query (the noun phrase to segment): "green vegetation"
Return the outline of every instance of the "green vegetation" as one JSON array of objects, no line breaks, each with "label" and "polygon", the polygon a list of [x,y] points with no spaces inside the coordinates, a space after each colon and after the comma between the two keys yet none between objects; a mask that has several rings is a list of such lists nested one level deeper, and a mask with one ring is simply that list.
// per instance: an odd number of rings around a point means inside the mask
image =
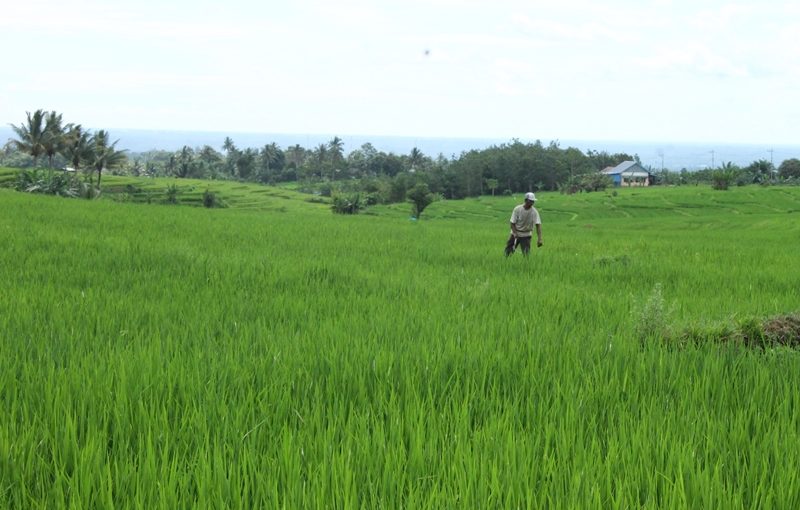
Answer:
[{"label": "green vegetation", "polygon": [[[287,188],[278,188],[248,183],[241,183],[234,181],[212,181],[197,179],[147,178],[109,175],[103,178],[102,198],[117,202],[156,204],[167,204],[216,208],[233,207],[239,209],[245,209],[269,211],[300,211],[309,204],[322,205],[329,203],[329,199],[306,194]],[[76,176],[43,169],[20,170],[0,167],[0,187],[13,187],[25,184],[31,179],[49,182],[53,179],[54,188],[63,181],[72,186],[82,186],[84,192],[90,184]],[[74,193],[49,193],[66,196],[74,196]],[[67,186],[61,189],[69,192],[72,188]]]},{"label": "green vegetation", "polygon": [[47,168],[51,169],[62,166],[62,162],[71,164],[75,171],[87,165],[90,171],[97,171],[99,188],[102,170],[120,168],[127,162],[124,152],[115,148],[118,141],[111,142],[109,133],[102,129],[93,134],[87,131],[79,124],[63,123],[63,115],[56,112],[39,109],[32,113],[27,112],[25,122],[11,127],[15,135],[6,145],[6,151],[22,153],[30,156],[30,166],[37,167],[42,156],[47,157]]},{"label": "green vegetation", "polygon": [[[41,109],[27,115],[26,122],[11,126],[15,134],[0,153],[0,165],[35,169],[46,158],[48,169],[69,168],[84,180],[65,183],[65,179],[48,174],[47,182],[24,188],[32,191],[69,196],[95,197],[101,195],[101,179],[111,174],[136,178],[165,178],[183,180],[229,181],[287,186],[306,193],[330,199],[333,213],[356,214],[375,204],[412,204],[412,216],[418,217],[435,198],[453,199],[544,190],[567,193],[603,192],[614,182],[599,170],[626,161],[639,161],[636,155],[562,147],[556,142],[545,145],[539,141],[524,144],[517,139],[481,150],[470,150],[448,158],[441,154],[431,157],[414,148],[406,155],[379,151],[369,143],[346,151],[343,140],[337,136],[311,149],[296,145],[282,149],[274,142],[258,147],[239,147],[229,136],[221,141],[220,151],[211,146],[195,147],[184,146],[178,151],[153,150],[133,155],[117,150],[107,131],[88,132],[80,124],[64,123],[61,114]],[[666,185],[709,184],[718,190],[751,184],[797,185],[800,181],[800,159],[784,160],[776,170],[771,161],[757,160],[742,169],[729,161],[717,167],[693,172],[649,169],[648,183]],[[172,183],[168,187],[168,203],[180,203],[179,191],[193,185]],[[208,194],[202,203],[209,207],[225,206],[225,201],[211,200]]]},{"label": "green vegetation", "polygon": [[12,187],[17,177],[19,170],[11,168],[4,167],[0,167],[0,187]]},{"label": "green vegetation", "polygon": [[[417,215],[422,212],[420,199],[427,196],[421,191],[425,186],[432,195],[452,199],[481,195],[490,190],[494,193],[499,187],[504,193],[543,189],[554,190],[565,187],[595,191],[608,185],[607,180],[594,177],[599,169],[637,156],[590,151],[586,154],[574,148],[561,148],[558,144],[522,143],[517,140],[481,151],[470,151],[448,159],[442,153],[433,159],[414,147],[407,156],[382,152],[367,143],[346,153],[343,140],[337,137],[314,148],[305,148],[297,145],[283,149],[273,142],[258,148],[239,148],[229,136],[221,142],[221,152],[209,145],[194,148],[186,146],[175,152],[155,150],[129,156],[118,149],[107,131],[87,132],[80,124],[64,123],[61,114],[40,109],[28,114],[25,122],[11,126],[15,134],[0,155],[0,165],[37,168],[46,155],[48,168],[69,168],[97,175],[97,189],[102,177],[110,173],[138,177],[158,177],[229,180],[267,184],[298,182],[304,191],[335,198],[333,211],[354,214],[367,205],[413,201]],[[417,190],[416,199],[406,195],[412,190]],[[580,179],[591,174],[594,178]]]},{"label": "green vegetation", "polygon": [[[181,179],[178,201],[201,200],[208,188],[230,205],[220,209],[61,199],[0,189],[0,332],[0,508],[479,508],[798,507],[800,478],[800,354],[790,348],[711,340],[666,345],[656,333],[661,329],[755,333],[791,330],[793,319],[764,323],[769,317],[790,317],[799,309],[800,187],[734,187],[724,193],[697,186],[569,195],[538,193],[546,245],[527,259],[502,257],[509,215],[519,196],[431,202],[420,221],[408,221],[409,204],[377,205],[366,215],[344,216],[289,190],[265,188],[257,204],[242,184],[199,181],[190,194]],[[103,186],[140,186],[111,175]],[[176,180],[152,180],[162,191]]]}]

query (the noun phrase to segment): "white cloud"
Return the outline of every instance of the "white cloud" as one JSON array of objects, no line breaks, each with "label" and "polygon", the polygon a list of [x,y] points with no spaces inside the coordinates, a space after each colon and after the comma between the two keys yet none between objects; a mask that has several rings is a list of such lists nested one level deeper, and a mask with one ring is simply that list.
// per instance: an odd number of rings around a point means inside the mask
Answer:
[{"label": "white cloud", "polygon": [[738,23],[747,23],[750,16],[759,8],[752,5],[734,4],[726,4],[713,8],[704,8],[692,14],[688,18],[688,25],[698,30],[712,32],[726,31]]},{"label": "white cloud", "polygon": [[549,89],[545,80],[536,78],[540,71],[533,63],[528,61],[508,58],[501,58],[494,62],[493,76],[495,89],[498,94],[515,98],[543,98],[547,96]]},{"label": "white cloud", "polygon": [[685,78],[692,75],[707,75],[719,77],[738,78],[744,78],[750,76],[748,68],[744,65],[733,62],[726,57],[717,53],[704,44],[690,42],[677,45],[657,48],[655,53],[644,58],[636,58],[631,61],[640,68],[661,77],[678,75]]},{"label": "white cloud", "polygon": [[514,21],[527,35],[557,42],[561,40],[584,42],[591,42],[599,40],[606,40],[618,43],[629,43],[634,42],[639,38],[630,30],[616,29],[612,26],[595,21],[590,21],[578,23],[572,23],[541,18],[533,18],[524,14],[516,14]]}]

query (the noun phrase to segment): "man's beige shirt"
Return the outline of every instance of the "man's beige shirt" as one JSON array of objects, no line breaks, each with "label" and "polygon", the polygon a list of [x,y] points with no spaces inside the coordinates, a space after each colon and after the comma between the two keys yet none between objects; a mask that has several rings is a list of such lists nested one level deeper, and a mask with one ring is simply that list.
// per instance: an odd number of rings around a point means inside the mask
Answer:
[{"label": "man's beige shirt", "polygon": [[512,215],[510,220],[516,227],[519,237],[531,237],[535,225],[541,225],[541,220],[539,214],[535,207],[531,206],[527,211],[522,203],[513,209]]}]

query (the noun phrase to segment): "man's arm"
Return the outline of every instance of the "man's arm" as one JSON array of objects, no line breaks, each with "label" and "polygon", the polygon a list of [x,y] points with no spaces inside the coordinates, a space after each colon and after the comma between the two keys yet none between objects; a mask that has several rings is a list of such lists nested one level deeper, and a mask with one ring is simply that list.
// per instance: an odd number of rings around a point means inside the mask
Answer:
[{"label": "man's arm", "polygon": [[541,247],[543,244],[543,242],[541,224],[536,224],[537,240],[537,247]]},{"label": "man's arm", "polygon": [[518,237],[518,232],[517,232],[515,223],[512,221],[511,223],[510,221],[510,226],[512,233],[512,234],[514,237]]}]

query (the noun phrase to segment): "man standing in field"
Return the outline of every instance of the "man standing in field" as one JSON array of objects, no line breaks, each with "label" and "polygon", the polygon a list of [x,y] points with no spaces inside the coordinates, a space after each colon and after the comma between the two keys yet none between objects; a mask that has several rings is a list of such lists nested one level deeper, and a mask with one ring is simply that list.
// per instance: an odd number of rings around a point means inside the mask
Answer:
[{"label": "man standing in field", "polygon": [[511,231],[511,235],[505,247],[505,255],[509,256],[515,251],[518,246],[522,249],[523,255],[528,256],[531,248],[532,232],[535,226],[537,237],[537,248],[543,245],[540,215],[534,206],[536,198],[533,192],[526,193],[524,203],[515,207],[510,220]]}]

